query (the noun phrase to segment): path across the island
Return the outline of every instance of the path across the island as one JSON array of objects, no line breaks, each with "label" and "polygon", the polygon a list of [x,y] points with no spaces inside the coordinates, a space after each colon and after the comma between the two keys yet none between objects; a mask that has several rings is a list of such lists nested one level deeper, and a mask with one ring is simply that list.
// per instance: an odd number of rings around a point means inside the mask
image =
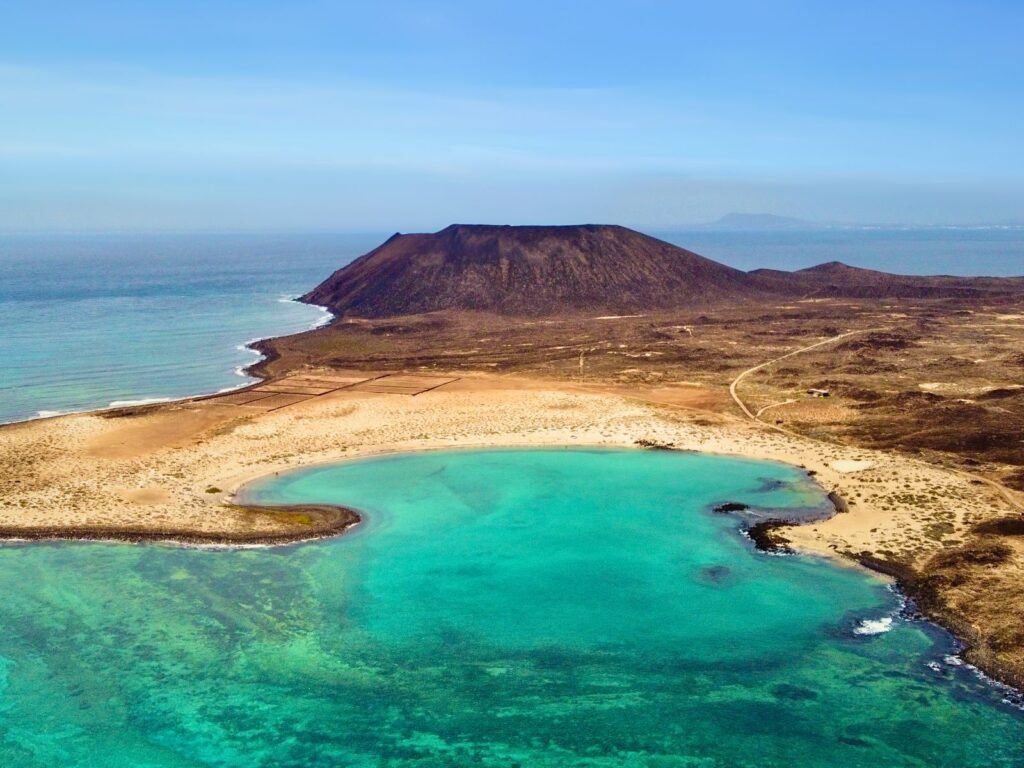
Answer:
[{"label": "path across the island", "polygon": [[820,341],[808,346],[800,348],[768,361],[747,369],[740,373],[729,385],[729,394],[746,416],[755,421],[759,421],[758,415],[749,410],[737,393],[737,386],[748,375],[785,359],[831,343],[835,342],[853,335],[882,330],[881,329],[863,329],[851,331]]},{"label": "path across the island", "polygon": [[[792,400],[771,404],[753,413],[738,395],[737,386],[745,377],[780,361],[816,348],[830,344],[853,335],[888,330],[885,328],[871,328],[846,332],[801,348],[742,371],[729,385],[729,394],[746,416],[775,430],[791,436],[820,441],[818,438],[798,433],[775,424],[768,424],[760,419],[761,414],[768,409],[785,405],[796,401]],[[1024,506],[1014,492],[1001,483],[979,474],[970,472],[954,467],[947,467],[952,472],[973,481],[979,481],[995,491],[1014,511],[1024,511]],[[921,459],[909,459],[932,467],[932,464]]]}]

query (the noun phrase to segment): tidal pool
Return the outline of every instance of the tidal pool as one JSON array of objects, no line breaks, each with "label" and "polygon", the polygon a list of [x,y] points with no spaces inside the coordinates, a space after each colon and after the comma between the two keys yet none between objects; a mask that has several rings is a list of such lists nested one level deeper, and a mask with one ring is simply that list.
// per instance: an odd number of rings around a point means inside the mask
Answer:
[{"label": "tidal pool", "polygon": [[423,453],[356,461],[269,478],[247,489],[250,500],[271,503],[333,502],[358,508],[366,520],[355,532],[337,539],[263,550],[210,551],[157,546],[78,544],[8,546],[0,549],[0,760],[2,766],[629,766],[1024,766],[1024,717],[968,672],[943,662],[951,641],[926,625],[897,619],[890,631],[871,635],[853,632],[897,611],[896,596],[869,576],[808,558],[764,556],[738,534],[736,518],[710,511],[725,499],[783,512],[821,507],[821,491],[794,467],[705,455],[637,451],[519,450]]}]

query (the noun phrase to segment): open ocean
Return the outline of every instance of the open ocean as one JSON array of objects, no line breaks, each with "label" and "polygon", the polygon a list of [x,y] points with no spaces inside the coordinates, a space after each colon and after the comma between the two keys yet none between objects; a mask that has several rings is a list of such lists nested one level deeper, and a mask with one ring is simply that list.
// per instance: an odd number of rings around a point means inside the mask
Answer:
[{"label": "open ocean", "polygon": [[240,372],[259,357],[244,345],[254,339],[303,331],[327,319],[325,311],[289,300],[307,291],[343,263],[373,247],[381,238],[377,235],[265,236],[190,235],[142,236],[25,236],[0,236],[0,423],[136,401],[191,396],[241,386],[252,381]]},{"label": "open ocean", "polygon": [[765,267],[789,270],[801,269],[830,261],[840,261],[853,266],[900,274],[922,275],[997,276],[1024,276],[1024,227],[1009,228],[862,229],[834,229],[806,231],[718,231],[702,229],[651,232],[654,236],[743,270]]},{"label": "open ocean", "polygon": [[[240,386],[250,381],[238,372],[258,358],[244,346],[253,339],[302,331],[327,317],[318,309],[288,301],[315,286],[334,270],[382,242],[387,234],[259,235],[0,235],[0,423],[60,412],[99,408],[127,401],[185,397]],[[698,230],[650,233],[741,269],[764,267],[795,269],[833,260],[898,273],[1024,275],[1024,230],[947,230],[837,230],[802,232],[721,232]]]}]

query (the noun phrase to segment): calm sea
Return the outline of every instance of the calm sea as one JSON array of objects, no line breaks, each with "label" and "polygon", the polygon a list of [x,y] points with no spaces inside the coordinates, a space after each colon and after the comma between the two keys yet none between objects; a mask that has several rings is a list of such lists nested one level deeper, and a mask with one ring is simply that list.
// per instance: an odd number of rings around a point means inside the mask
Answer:
[{"label": "calm sea", "polygon": [[[114,403],[195,395],[238,386],[250,381],[238,372],[257,358],[244,344],[252,339],[301,331],[325,318],[318,309],[287,301],[315,285],[334,270],[380,243],[386,234],[317,235],[0,236],[0,423],[54,413],[103,407]],[[767,266],[792,270],[831,260],[895,272],[1005,275],[1024,274],[1024,230],[842,230],[803,232],[718,232],[694,230],[652,234],[742,269]]]},{"label": "calm sea", "polygon": [[741,232],[697,230],[651,233],[668,241],[743,270],[765,267],[788,270],[805,268],[829,261],[840,261],[854,266],[902,274],[1018,276],[1024,275],[1024,228],[1008,229],[931,229],[871,230],[864,229],[805,231]]},{"label": "calm sea", "polygon": [[324,311],[288,300],[313,287],[338,266],[378,243],[379,235],[270,236],[3,236],[0,240],[0,423],[60,412],[97,408],[130,401],[183,397],[240,386],[252,380],[239,372],[259,358],[244,345],[253,339],[302,331],[326,319]]}]

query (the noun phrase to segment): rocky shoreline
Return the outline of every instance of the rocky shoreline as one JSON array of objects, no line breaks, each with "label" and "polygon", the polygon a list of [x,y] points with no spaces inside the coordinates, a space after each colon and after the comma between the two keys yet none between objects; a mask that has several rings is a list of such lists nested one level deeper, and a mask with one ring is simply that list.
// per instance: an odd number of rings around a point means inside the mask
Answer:
[{"label": "rocky shoreline", "polygon": [[[891,579],[894,587],[912,609],[911,614],[913,618],[926,621],[949,633],[962,648],[959,654],[965,662],[974,668],[987,680],[1012,692],[1014,699],[1024,701],[1024,673],[1018,666],[1002,663],[984,635],[958,612],[950,607],[944,597],[944,584],[933,574],[925,574],[909,566],[865,553],[842,552],[838,554],[868,570]],[[769,554],[798,554],[789,538],[781,530],[811,523],[814,519],[772,517],[741,525],[741,533],[752,541],[755,550]],[[711,510],[717,514],[741,515],[752,508],[741,502],[723,502]],[[834,492],[829,492],[828,497],[837,515],[848,512],[849,508],[844,499]],[[996,521],[1004,526],[1016,528],[1024,524],[1013,520],[1008,522]]]}]

